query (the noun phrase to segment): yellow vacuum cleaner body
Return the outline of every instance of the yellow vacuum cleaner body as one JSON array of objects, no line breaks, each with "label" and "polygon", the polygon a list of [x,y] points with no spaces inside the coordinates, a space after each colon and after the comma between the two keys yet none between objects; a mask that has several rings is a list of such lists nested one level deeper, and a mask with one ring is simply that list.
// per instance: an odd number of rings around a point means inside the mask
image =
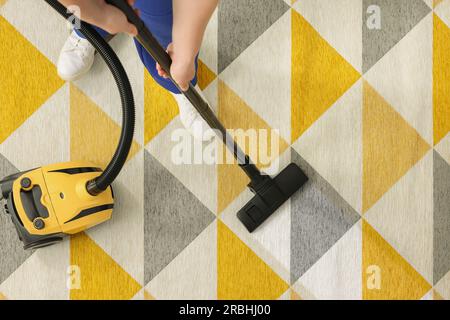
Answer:
[{"label": "yellow vacuum cleaner body", "polygon": [[53,244],[62,240],[64,236],[78,233],[110,219],[112,214],[114,203],[113,191],[111,187],[99,194],[94,196],[87,191],[86,184],[100,175],[102,170],[87,162],[71,162],[51,165],[12,175],[0,181],[0,191],[4,201],[4,210],[10,215],[25,249],[31,249],[43,247]]}]

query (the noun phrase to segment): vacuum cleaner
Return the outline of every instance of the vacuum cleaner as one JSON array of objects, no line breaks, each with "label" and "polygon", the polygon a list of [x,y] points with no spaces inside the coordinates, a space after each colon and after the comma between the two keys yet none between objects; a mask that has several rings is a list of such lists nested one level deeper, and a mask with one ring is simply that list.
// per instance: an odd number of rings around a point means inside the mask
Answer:
[{"label": "vacuum cleaner", "polygon": [[[104,39],[92,28],[92,27],[82,22],[80,30],[90,42],[105,61],[113,75],[119,90],[122,104],[122,127],[119,142],[115,152],[105,171],[88,162],[70,162],[46,166],[14,174],[0,181],[0,198],[4,205],[4,211],[9,214],[25,249],[34,249],[48,246],[63,240],[64,236],[75,234],[111,219],[114,203],[114,195],[111,185],[125,164],[132,144],[135,124],[135,108],[132,88],[126,73],[118,57]],[[44,0],[67,19],[71,16],[63,5],[55,0]]]},{"label": "vacuum cleaner", "polygon": [[[78,233],[110,219],[114,205],[114,195],[111,185],[124,165],[132,144],[135,120],[135,110],[132,89],[126,73],[118,57],[104,39],[86,23],[82,22],[80,30],[105,61],[113,75],[119,90],[122,104],[122,129],[119,142],[114,156],[104,171],[87,162],[75,162],[52,165],[14,174],[0,181],[0,197],[6,201],[5,210],[10,215],[25,249],[33,249],[47,246],[62,240],[64,236]],[[292,163],[273,178],[262,173],[252,161],[235,142],[213,112],[208,104],[191,83],[187,91],[182,91],[170,75],[171,58],[129,4],[124,0],[108,0],[105,1],[121,10],[136,27],[138,31],[136,38],[162,68],[173,82],[188,99],[211,128],[216,130],[226,146],[233,154],[240,167],[250,179],[249,188],[255,195],[236,215],[249,232],[253,232],[285,202],[307,182],[308,178],[298,166]],[[44,0],[67,20],[71,17],[64,6],[56,0]]]}]

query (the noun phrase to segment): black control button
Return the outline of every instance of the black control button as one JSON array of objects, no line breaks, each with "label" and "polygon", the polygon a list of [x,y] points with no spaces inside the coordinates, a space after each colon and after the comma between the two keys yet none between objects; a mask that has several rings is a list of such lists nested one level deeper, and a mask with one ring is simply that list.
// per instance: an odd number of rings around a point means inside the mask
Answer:
[{"label": "black control button", "polygon": [[20,183],[21,183],[21,187],[25,189],[30,188],[32,183],[30,179],[28,178],[23,178]]},{"label": "black control button", "polygon": [[38,230],[42,230],[45,226],[45,224],[43,220],[39,218],[36,218],[33,222],[34,227]]}]

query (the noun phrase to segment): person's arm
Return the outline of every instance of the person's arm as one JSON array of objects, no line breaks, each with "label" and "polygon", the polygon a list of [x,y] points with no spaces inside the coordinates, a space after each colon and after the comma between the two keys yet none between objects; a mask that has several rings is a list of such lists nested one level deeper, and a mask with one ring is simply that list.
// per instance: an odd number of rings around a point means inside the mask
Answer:
[{"label": "person's arm", "polygon": [[[129,23],[125,15],[118,9],[113,6],[108,4],[103,0],[59,0],[60,3],[67,7],[76,6],[79,8],[79,14],[78,18],[86,22],[101,28],[111,34],[115,34],[123,32],[135,36],[137,33],[137,29],[133,24]],[[134,0],[127,0],[130,5],[134,4]]]},{"label": "person's arm", "polygon": [[[171,69],[171,74],[174,79],[180,86],[183,90],[187,90],[190,82],[195,75],[195,59],[200,49],[205,30],[212,15],[218,4],[219,0],[173,0],[173,7],[174,19],[172,37],[173,35],[173,43],[168,47],[168,51],[173,59],[173,63]],[[164,71],[158,65],[158,70],[161,75],[167,77]]]}]

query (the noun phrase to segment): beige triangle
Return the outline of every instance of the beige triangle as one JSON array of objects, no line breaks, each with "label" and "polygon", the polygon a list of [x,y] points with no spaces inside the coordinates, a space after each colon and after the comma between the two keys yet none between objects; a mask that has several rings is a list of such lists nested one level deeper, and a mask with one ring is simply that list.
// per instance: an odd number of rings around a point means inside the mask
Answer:
[{"label": "beige triangle", "polygon": [[[261,163],[259,156],[261,150],[260,146],[267,146],[267,155],[271,162],[288,148],[288,144],[263,120],[235,93],[223,82],[219,80],[219,118],[227,129],[256,130],[256,136],[266,131],[268,139],[264,141],[258,138],[257,144],[257,148],[250,148],[251,143],[247,141],[245,151],[257,156],[258,159],[254,160],[259,167],[265,167],[270,165],[267,163]],[[249,182],[248,178],[236,164],[218,164],[218,213],[222,212],[245,188]],[[272,150],[272,139],[278,140],[278,150]],[[227,156],[222,163],[230,163],[225,160],[232,158],[227,150]]]},{"label": "beige triangle", "polygon": [[[63,241],[48,248],[35,250],[33,254],[27,259],[0,285],[0,292],[6,296],[8,300],[67,300],[69,293],[68,287],[76,282],[77,278],[73,271],[76,267],[70,265],[69,245],[69,241]],[[14,242],[18,239],[10,239]],[[36,275],[38,270],[39,276]]]},{"label": "beige triangle", "polygon": [[[0,153],[6,157],[14,166],[20,170],[27,170],[49,164],[65,162],[70,160],[69,146],[68,143],[70,138],[69,125],[69,85],[67,84],[62,87],[54,94],[35,112],[0,145]],[[26,152],[34,155],[31,157],[24,156]],[[24,151],[19,152],[18,146]],[[42,127],[45,122],[45,131]]]},{"label": "beige triangle", "polygon": [[170,299],[185,300],[206,300],[217,299],[217,223],[214,222],[202,232],[185,248],[154,278],[146,286],[146,290],[152,293],[155,298],[162,300]]},{"label": "beige triangle", "polygon": [[435,284],[434,288],[439,294],[441,296],[445,299],[448,300],[450,300],[450,272],[448,272],[445,276],[441,278],[437,284]]},{"label": "beige triangle", "polygon": [[302,275],[292,287],[298,292],[302,292],[303,298],[313,298],[327,300],[361,300],[361,278],[355,275],[361,274],[362,248],[362,228],[359,221],[349,230],[308,270]]},{"label": "beige triangle", "polygon": [[[144,276],[144,268],[143,264],[144,252],[144,243],[143,239],[144,235],[144,176],[143,172],[144,156],[144,150],[140,150],[133,158],[128,161],[115,181],[113,187],[116,198],[114,209],[111,219],[104,222],[100,228],[93,228],[86,230],[86,234],[130,274],[137,282],[143,282]],[[130,247],[132,247],[132,254],[130,254]]]},{"label": "beige triangle", "polygon": [[433,152],[428,152],[426,156],[420,161],[391,188],[364,216],[400,254],[428,281],[432,283],[433,275]]},{"label": "beige triangle", "polygon": [[327,182],[331,184],[336,191],[360,214],[362,210],[362,92],[362,80],[360,80],[350,89],[306,132],[292,146]]},{"label": "beige triangle", "polygon": [[433,140],[433,63],[432,57],[433,53],[433,40],[430,36],[433,31],[433,24],[432,15],[427,15],[398,43],[367,72],[364,77],[377,92],[422,136],[427,143],[431,144]]},{"label": "beige triangle", "polygon": [[369,209],[413,166],[423,157],[430,147],[410,125],[366,82],[364,82],[363,105],[363,213]]},{"label": "beige triangle", "polygon": [[[71,84],[70,91],[70,123],[71,143],[70,145],[71,159],[79,161],[81,160],[88,161],[105,168],[115,152],[119,139],[121,128],[88,97],[80,90],[75,86]],[[128,159],[132,158],[142,147],[134,140],[129,154]]]}]

